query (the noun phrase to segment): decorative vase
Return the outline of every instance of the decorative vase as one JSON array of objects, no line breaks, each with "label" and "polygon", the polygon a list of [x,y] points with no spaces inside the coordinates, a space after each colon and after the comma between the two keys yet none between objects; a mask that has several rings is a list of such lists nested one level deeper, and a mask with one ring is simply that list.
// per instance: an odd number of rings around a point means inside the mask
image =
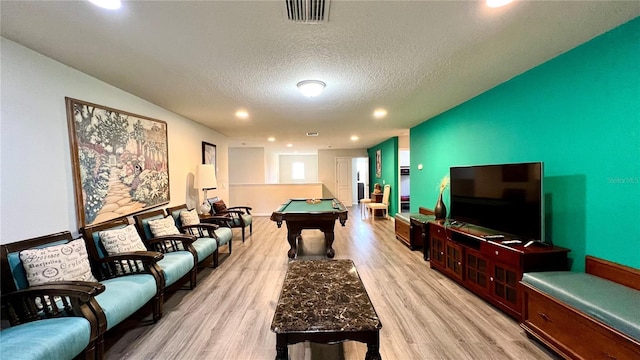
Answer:
[{"label": "decorative vase", "polygon": [[442,193],[441,191],[437,202],[434,209],[435,217],[436,220],[446,219],[446,207],[442,199]]}]

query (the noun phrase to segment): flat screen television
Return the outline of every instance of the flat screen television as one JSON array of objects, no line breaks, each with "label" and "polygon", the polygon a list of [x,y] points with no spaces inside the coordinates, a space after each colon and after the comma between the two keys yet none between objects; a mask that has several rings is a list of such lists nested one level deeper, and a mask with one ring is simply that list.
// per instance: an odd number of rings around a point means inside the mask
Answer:
[{"label": "flat screen television", "polygon": [[543,165],[541,162],[522,163],[450,167],[450,217],[454,220],[480,226],[494,230],[499,233],[510,234],[521,240],[537,240],[544,241],[544,198],[542,182],[543,176]]}]

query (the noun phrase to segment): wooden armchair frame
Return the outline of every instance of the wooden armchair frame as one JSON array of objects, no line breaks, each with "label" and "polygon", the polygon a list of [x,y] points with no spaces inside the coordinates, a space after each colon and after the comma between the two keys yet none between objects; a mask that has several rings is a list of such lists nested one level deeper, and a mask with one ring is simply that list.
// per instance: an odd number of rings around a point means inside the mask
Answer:
[{"label": "wooden armchair frame", "polygon": [[[145,242],[150,244],[164,241],[172,239],[190,239],[190,250],[194,256],[196,264],[203,263],[208,259],[200,259],[195,249],[192,244],[200,237],[210,237],[216,240],[217,244],[217,236],[212,230],[219,228],[215,225],[202,224],[191,226],[193,233],[176,235],[172,235],[157,237],[149,237],[145,229],[144,220],[160,216],[165,217],[167,214],[164,209],[160,209],[135,215],[134,216],[135,224],[140,236]],[[211,254],[211,266],[215,269],[218,265],[218,248]],[[197,272],[197,266],[195,266],[196,269],[193,271]],[[182,230],[179,227],[178,230]]]},{"label": "wooden armchair frame", "polygon": [[242,215],[246,214],[252,216],[251,211],[253,207],[243,206],[239,206],[227,207],[226,210],[215,212],[214,207],[214,203],[222,199],[216,198],[208,199],[211,206],[211,212],[212,218],[218,216],[227,217],[231,219],[230,226],[232,228],[241,228],[242,234],[242,241],[245,242],[245,229],[248,225],[250,232],[250,236],[252,233],[253,222],[246,224]]},{"label": "wooden armchair frame", "polygon": [[[153,323],[157,322],[162,316],[163,310],[163,300],[165,279],[164,274],[157,262],[163,259],[163,254],[155,251],[139,251],[123,253],[113,256],[106,253],[103,249],[99,251],[94,240],[94,235],[100,231],[112,229],[120,225],[129,225],[127,218],[120,218],[108,222],[92,226],[81,228],[92,264],[93,275],[100,281],[133,274],[150,274],[155,278],[156,286],[156,293],[151,302],[153,314]],[[124,274],[117,269],[127,268],[132,270]]]},{"label": "wooden armchair frame", "polygon": [[[179,226],[179,230],[184,233],[190,234],[199,237],[207,236],[216,239],[218,248],[222,247],[219,238],[215,231],[221,227],[227,227],[231,228],[232,226],[231,220],[225,216],[207,216],[205,219],[200,219],[202,223],[193,225],[183,225]],[[186,204],[170,207],[165,210],[170,217],[175,211],[184,210],[190,211]],[[232,254],[232,241],[228,241],[228,254]],[[177,221],[175,226],[178,226]],[[203,222],[203,220],[207,221]]]},{"label": "wooden armchair frame", "polygon": [[[95,282],[73,281],[60,281],[18,289],[14,277],[9,260],[9,254],[18,253],[23,250],[50,245],[56,245],[70,242],[74,239],[69,231],[57,233],[1,245],[0,250],[0,260],[2,295],[2,320],[8,320],[12,326],[19,324],[46,318],[51,318],[63,316],[80,316],[86,318],[91,324],[91,336],[89,345],[81,357],[87,359],[102,359],[104,351],[104,336],[107,326],[106,317],[102,309],[95,299],[96,295],[102,293],[105,289],[104,285]],[[52,299],[59,296],[62,300],[58,303]],[[40,305],[36,306],[37,300]]]},{"label": "wooden armchair frame", "polygon": [[[174,251],[184,250],[190,252],[194,258],[194,264],[197,264],[197,254],[191,243],[196,240],[194,237],[182,235],[171,235],[147,239],[145,237],[142,230],[141,230],[136,223],[136,229],[140,237],[149,251],[158,252],[164,254]],[[129,221],[125,216],[105,223],[96,228],[91,232],[100,231],[122,227],[129,225]],[[194,267],[187,276],[189,281],[189,289],[193,289],[196,285],[197,269],[194,265]],[[93,236],[93,235],[85,232],[85,237]],[[177,282],[183,283],[182,278]]]},{"label": "wooden armchair frame", "polygon": [[[16,326],[30,322],[45,319],[56,318],[65,316],[84,317],[90,323],[90,341],[84,352],[77,357],[83,359],[101,359],[103,352],[103,336],[106,326],[106,319],[100,307],[94,297],[103,292],[106,288],[99,283],[87,282],[53,282],[48,284],[33,286],[25,289],[3,294],[1,298],[2,308],[2,320],[7,320],[11,326]],[[14,282],[10,275],[2,281]]]}]

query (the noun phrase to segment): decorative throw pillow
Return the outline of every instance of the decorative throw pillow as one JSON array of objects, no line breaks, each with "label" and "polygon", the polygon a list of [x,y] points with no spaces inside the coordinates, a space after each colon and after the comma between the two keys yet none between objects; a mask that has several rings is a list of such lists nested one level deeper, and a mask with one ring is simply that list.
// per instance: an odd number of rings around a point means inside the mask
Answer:
[{"label": "decorative throw pillow", "polygon": [[148,251],[141,239],[134,225],[127,225],[126,227],[119,229],[100,231],[99,236],[105,249],[109,255],[116,255],[123,252],[144,251]]},{"label": "decorative throw pillow", "polygon": [[19,256],[27,276],[27,280],[30,286],[39,285],[54,281],[90,281],[97,282],[91,271],[90,265],[84,239],[77,239],[65,244],[57,245],[44,248],[24,250],[20,252]]},{"label": "decorative throw pillow", "polygon": [[161,219],[151,220],[148,223],[151,231],[154,237],[181,234],[175,225],[174,219],[170,216]]},{"label": "decorative throw pillow", "polygon": [[196,209],[194,209],[190,211],[184,210],[180,212],[180,218],[183,226],[191,225],[195,225],[200,223],[200,220],[198,215]]},{"label": "decorative throw pillow", "polygon": [[[99,233],[100,239],[105,249],[109,255],[115,255],[126,252],[147,251],[146,247],[142,241],[134,225],[127,225],[125,228],[101,231]],[[136,271],[133,265],[124,262],[124,270],[120,263],[116,263],[116,270],[118,274],[127,273]],[[140,270],[143,266],[141,261],[137,261],[136,264]]]},{"label": "decorative throw pillow", "polygon": [[213,203],[213,208],[215,213],[219,213],[223,211],[227,210],[227,207],[223,200],[219,200],[219,201]]}]

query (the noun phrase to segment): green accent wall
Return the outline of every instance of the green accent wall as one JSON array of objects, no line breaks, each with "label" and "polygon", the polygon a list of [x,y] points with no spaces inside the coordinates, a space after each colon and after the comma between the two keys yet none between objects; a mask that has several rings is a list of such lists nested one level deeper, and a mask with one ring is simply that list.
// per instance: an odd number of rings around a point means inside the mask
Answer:
[{"label": "green accent wall", "polygon": [[[438,194],[438,184],[451,166],[540,161],[544,162],[544,179],[546,235],[554,244],[571,249],[572,270],[584,271],[584,255],[591,255],[640,269],[640,17],[630,21],[504,83],[450,110],[412,128],[410,134],[411,166],[411,211],[416,212],[419,206],[434,208]],[[445,191],[446,203],[449,207],[449,191]],[[422,163],[423,170],[416,169]]]},{"label": "green accent wall", "polygon": [[[398,210],[398,193],[400,184],[399,179],[399,154],[398,145],[399,141],[398,137],[393,137],[367,150],[369,158],[370,180],[370,190],[373,191],[375,183],[379,183],[383,188],[385,184],[390,184],[390,197],[389,216],[394,216]],[[381,178],[376,177],[376,152],[381,149]]]}]

